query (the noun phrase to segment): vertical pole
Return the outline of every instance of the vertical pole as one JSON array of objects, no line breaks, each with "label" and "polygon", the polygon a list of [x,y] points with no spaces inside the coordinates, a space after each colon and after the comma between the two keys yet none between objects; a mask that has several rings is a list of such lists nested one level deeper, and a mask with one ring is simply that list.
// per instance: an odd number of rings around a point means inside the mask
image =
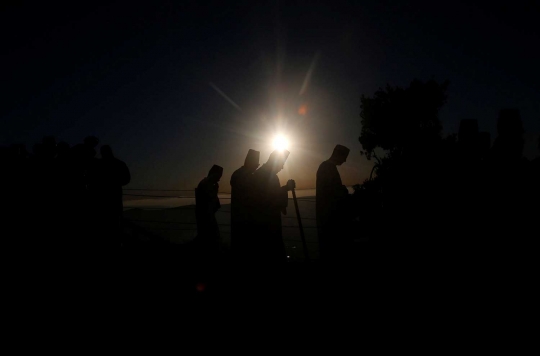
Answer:
[{"label": "vertical pole", "polygon": [[295,189],[292,189],[293,201],[294,201],[295,209],[298,221],[299,228],[303,246],[304,254],[306,261],[310,261],[309,255],[305,238],[299,210],[296,196]]}]

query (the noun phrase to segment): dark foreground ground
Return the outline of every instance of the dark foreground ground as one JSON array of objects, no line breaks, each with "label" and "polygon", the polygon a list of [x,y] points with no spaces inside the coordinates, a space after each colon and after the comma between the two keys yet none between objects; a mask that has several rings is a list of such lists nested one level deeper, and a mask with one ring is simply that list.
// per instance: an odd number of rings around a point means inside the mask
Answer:
[{"label": "dark foreground ground", "polygon": [[182,318],[215,313],[239,313],[260,319],[276,312],[287,317],[280,323],[293,324],[306,315],[317,318],[323,312],[344,319],[346,323],[362,323],[362,319],[351,319],[348,314],[353,310],[382,316],[397,310],[414,315],[419,310],[431,312],[434,318],[445,318],[454,314],[466,319],[481,317],[483,321],[501,318],[506,313],[528,315],[531,302],[539,297],[536,291],[538,263],[533,251],[526,251],[525,247],[507,244],[503,246],[474,246],[461,241],[450,244],[432,243],[404,239],[400,241],[368,240],[355,243],[352,259],[326,264],[318,260],[291,262],[280,265],[253,265],[234,262],[226,252],[213,260],[193,259],[190,249],[183,246],[148,241],[128,244],[122,249],[110,252],[81,250],[60,251],[51,254],[36,250],[22,254],[4,253],[3,286],[3,305],[21,323],[28,318],[55,320],[62,314],[79,320],[99,316],[99,329],[111,318],[122,312],[123,318],[138,319],[143,312],[175,317],[169,321],[189,327]]},{"label": "dark foreground ground", "polygon": [[356,241],[351,259],[326,264],[318,260],[307,262],[291,262],[281,265],[254,265],[235,262],[225,253],[212,262],[192,261],[185,255],[190,251],[180,248],[133,248],[123,250],[121,254],[118,279],[126,292],[131,290],[132,295],[143,296],[149,294],[167,296],[163,302],[189,300],[243,303],[268,301],[301,305],[305,302],[324,303],[339,303],[349,301],[355,303],[380,303],[385,301],[397,303],[412,299],[415,303],[445,301],[454,304],[483,302],[487,303],[509,293],[520,293],[526,290],[533,290],[534,260],[526,258],[518,251],[507,246],[494,250],[471,248],[467,250],[457,246],[428,245],[417,242],[388,243],[373,241]]}]

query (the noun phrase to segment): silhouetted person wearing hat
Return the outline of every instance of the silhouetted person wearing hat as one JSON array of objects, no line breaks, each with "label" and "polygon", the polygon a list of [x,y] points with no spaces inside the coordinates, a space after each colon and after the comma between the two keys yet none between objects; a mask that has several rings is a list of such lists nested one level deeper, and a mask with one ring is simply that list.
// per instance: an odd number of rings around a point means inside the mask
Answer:
[{"label": "silhouetted person wearing hat", "polygon": [[348,208],[348,200],[349,196],[347,188],[343,185],[337,167],[345,162],[350,151],[348,148],[341,145],[337,145],[329,159],[320,164],[316,177],[316,217],[317,221],[321,260],[332,261],[338,260],[350,251],[352,241],[348,233],[347,228],[350,218]]},{"label": "silhouetted person wearing hat", "polygon": [[89,174],[89,188],[90,196],[93,201],[92,207],[95,209],[94,214],[98,221],[99,227],[96,238],[104,244],[101,246],[108,249],[120,247],[120,242],[121,232],[120,228],[122,212],[123,212],[122,187],[130,182],[130,172],[126,164],[122,161],[114,157],[111,147],[106,144],[100,148],[101,157],[92,168]]},{"label": "silhouetted person wearing hat", "polygon": [[290,151],[277,151],[272,152],[267,162],[253,174],[252,196],[250,204],[253,220],[253,229],[252,233],[254,250],[252,258],[256,261],[261,262],[287,262],[286,253],[282,235],[281,212],[286,213],[286,208],[288,204],[288,192],[296,187],[294,180],[289,180],[285,186],[281,187],[277,173],[281,171]]},{"label": "silhouetted person wearing hat", "polygon": [[211,258],[217,256],[220,246],[220,236],[219,227],[216,219],[215,214],[221,207],[218,195],[219,185],[218,183],[222,176],[223,168],[215,164],[210,170],[207,177],[203,178],[195,190],[196,204],[197,236],[195,240],[195,244],[198,251],[204,257]]},{"label": "silhouetted person wearing hat", "polygon": [[245,159],[244,165],[238,169],[232,174],[230,182],[231,188],[231,248],[233,255],[236,259],[240,259],[253,252],[249,245],[250,240],[254,237],[249,235],[252,231],[249,203],[249,196],[251,193],[251,179],[253,174],[259,166],[259,162],[260,152],[250,149]]}]

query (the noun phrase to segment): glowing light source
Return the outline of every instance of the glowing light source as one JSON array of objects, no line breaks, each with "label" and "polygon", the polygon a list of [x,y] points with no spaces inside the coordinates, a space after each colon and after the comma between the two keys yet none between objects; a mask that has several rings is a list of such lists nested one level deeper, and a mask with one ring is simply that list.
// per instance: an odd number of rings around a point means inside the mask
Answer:
[{"label": "glowing light source", "polygon": [[277,150],[284,150],[288,148],[289,144],[287,139],[282,135],[278,135],[274,138],[273,143],[273,148]]}]

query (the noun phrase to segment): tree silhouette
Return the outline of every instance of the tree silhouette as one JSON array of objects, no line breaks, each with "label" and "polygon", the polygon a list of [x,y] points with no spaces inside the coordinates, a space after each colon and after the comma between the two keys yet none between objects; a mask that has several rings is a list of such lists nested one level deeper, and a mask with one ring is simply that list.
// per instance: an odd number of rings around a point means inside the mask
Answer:
[{"label": "tree silhouette", "polygon": [[[361,119],[362,127],[359,139],[362,146],[362,153],[369,159],[375,158],[376,162],[369,178],[358,190],[358,196],[367,221],[378,221],[377,226],[372,229],[372,234],[392,238],[402,236],[403,232],[413,233],[417,238],[429,236],[431,228],[440,223],[441,217],[437,213],[442,204],[441,199],[440,182],[448,168],[444,163],[451,154],[456,143],[456,136],[442,139],[442,126],[438,116],[440,108],[445,104],[448,81],[441,84],[433,80],[425,82],[413,80],[408,88],[393,87],[389,85],[384,89],[377,90],[372,97],[361,96]],[[422,224],[414,223],[420,215],[422,219]]]},{"label": "tree silhouette", "polygon": [[361,96],[361,120],[362,128],[359,140],[363,148],[362,154],[366,154],[367,159],[376,158],[379,165],[382,166],[382,161],[375,153],[376,147],[387,151],[388,157],[395,158],[405,156],[411,157],[419,154],[432,143],[440,140],[442,127],[438,117],[439,109],[446,103],[446,92],[449,81],[440,84],[433,80],[424,83],[414,79],[408,88],[393,87],[389,85],[384,89],[377,90],[373,97]]}]

